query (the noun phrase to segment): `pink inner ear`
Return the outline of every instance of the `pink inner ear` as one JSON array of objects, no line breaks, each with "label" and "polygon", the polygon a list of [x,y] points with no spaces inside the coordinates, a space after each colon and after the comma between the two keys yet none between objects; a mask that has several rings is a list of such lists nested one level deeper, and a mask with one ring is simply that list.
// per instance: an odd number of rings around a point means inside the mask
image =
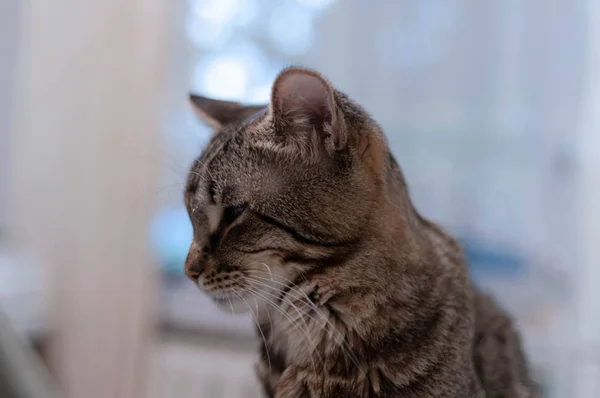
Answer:
[{"label": "pink inner ear", "polygon": [[286,119],[291,118],[290,122],[309,122],[315,127],[321,127],[324,122],[330,122],[332,118],[333,102],[332,93],[330,87],[319,77],[313,75],[305,71],[290,71],[281,76],[274,89],[274,100],[281,117]]}]

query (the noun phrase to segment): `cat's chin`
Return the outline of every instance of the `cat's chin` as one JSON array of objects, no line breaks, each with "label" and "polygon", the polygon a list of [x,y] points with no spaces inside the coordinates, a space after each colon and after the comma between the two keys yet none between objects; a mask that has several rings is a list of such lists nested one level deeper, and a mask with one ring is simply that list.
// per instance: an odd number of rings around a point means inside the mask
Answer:
[{"label": "cat's chin", "polygon": [[228,297],[214,298],[213,296],[213,300],[219,309],[224,312],[231,314],[242,314],[246,313],[250,311],[249,305],[253,305],[253,300],[245,297],[245,301],[239,297]]}]

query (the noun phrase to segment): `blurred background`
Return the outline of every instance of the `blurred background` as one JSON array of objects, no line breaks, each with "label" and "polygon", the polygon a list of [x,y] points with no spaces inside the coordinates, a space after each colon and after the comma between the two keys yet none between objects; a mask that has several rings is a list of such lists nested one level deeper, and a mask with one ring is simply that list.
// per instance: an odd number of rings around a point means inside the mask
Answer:
[{"label": "blurred background", "polygon": [[183,276],[183,264],[191,238],[191,228],[181,199],[187,168],[206,143],[212,131],[197,121],[187,103],[187,92],[251,103],[268,102],[271,81],[284,66],[298,64],[316,68],[375,116],[383,127],[406,176],[417,208],[462,239],[475,281],[492,292],[517,319],[536,373],[548,397],[599,397],[600,391],[600,6],[596,0],[543,0],[488,2],[473,0],[129,0],[23,2],[18,0],[0,0],[0,362],[0,397],[172,397],[247,398],[259,396],[252,366],[256,345],[250,317],[224,315]]}]

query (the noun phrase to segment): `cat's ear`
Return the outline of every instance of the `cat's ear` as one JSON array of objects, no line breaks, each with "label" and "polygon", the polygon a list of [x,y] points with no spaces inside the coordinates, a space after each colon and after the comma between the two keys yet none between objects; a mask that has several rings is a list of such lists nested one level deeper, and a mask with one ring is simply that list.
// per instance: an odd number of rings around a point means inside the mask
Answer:
[{"label": "cat's ear", "polygon": [[190,94],[190,101],[195,112],[201,119],[217,130],[225,126],[233,123],[240,122],[255,113],[266,108],[266,105],[254,105],[250,106],[241,104],[237,102],[212,99],[194,94]]},{"label": "cat's ear", "polygon": [[291,67],[280,73],[273,84],[271,98],[271,111],[278,133],[285,135],[311,134],[327,147],[335,150],[342,148],[345,144],[344,126],[342,113],[338,108],[335,100],[334,89],[326,79],[316,72],[308,69]]}]

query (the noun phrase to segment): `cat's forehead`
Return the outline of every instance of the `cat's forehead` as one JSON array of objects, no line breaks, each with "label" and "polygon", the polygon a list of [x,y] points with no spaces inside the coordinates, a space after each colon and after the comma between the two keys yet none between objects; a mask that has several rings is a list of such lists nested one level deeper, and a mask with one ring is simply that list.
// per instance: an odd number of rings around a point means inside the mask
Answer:
[{"label": "cat's forehead", "polygon": [[243,134],[244,134],[243,128],[237,127],[238,128],[224,130],[217,132],[211,139],[201,154],[192,165],[187,182],[188,187],[187,191],[195,191],[202,187],[205,191],[210,190],[218,190],[236,179],[241,178],[254,168],[252,164],[255,162],[255,156],[251,156],[251,154],[244,142]]},{"label": "cat's forehead", "polygon": [[208,144],[200,157],[201,160],[210,162],[214,158],[219,157],[223,158],[232,153],[240,155],[242,150],[247,148],[248,142],[259,133],[267,129],[269,124],[264,110],[253,114],[242,121],[224,126],[213,134]]}]

